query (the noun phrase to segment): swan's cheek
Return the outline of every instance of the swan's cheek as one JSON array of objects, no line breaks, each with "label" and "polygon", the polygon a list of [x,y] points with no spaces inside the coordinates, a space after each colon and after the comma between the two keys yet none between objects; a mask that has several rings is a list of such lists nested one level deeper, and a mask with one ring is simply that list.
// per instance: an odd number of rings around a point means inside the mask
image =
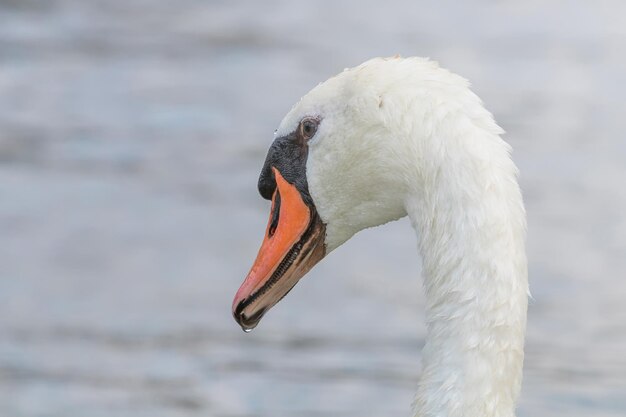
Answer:
[{"label": "swan's cheek", "polygon": [[306,167],[307,181],[310,194],[316,209],[322,221],[326,226],[326,233],[325,242],[327,254],[334,250],[353,236],[359,230],[354,230],[350,225],[350,217],[344,214],[350,208],[342,206],[346,203],[348,193],[341,190],[346,184],[341,183],[342,176],[338,174],[336,170],[329,167],[328,161],[321,161],[316,158],[315,152],[310,152]]}]

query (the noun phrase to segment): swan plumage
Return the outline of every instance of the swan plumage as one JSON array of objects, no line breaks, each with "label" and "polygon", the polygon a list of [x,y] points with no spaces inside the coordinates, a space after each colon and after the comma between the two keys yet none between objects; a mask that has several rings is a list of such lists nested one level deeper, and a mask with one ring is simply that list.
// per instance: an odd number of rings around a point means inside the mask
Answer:
[{"label": "swan plumage", "polygon": [[274,200],[266,237],[253,267],[233,302],[233,314],[245,330],[256,326],[263,314],[281,299],[312,266],[359,231],[407,216],[416,232],[422,264],[426,300],[427,336],[423,354],[423,369],[414,403],[414,416],[513,417],[521,385],[528,288],[525,243],[526,222],[522,198],[509,145],[501,137],[503,131],[469,87],[469,82],[425,58],[376,58],[341,73],[312,89],[290,111],[279,125],[258,185],[263,196]]}]

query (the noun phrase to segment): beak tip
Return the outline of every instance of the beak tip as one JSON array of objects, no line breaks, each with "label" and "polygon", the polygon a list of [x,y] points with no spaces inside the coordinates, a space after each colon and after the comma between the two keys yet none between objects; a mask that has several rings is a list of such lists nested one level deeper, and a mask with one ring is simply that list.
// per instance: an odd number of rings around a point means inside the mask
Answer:
[{"label": "beak tip", "polygon": [[254,329],[258,324],[268,308],[264,307],[260,309],[251,316],[249,318],[244,312],[246,298],[239,300],[236,298],[233,304],[233,308],[232,312],[235,320],[239,325],[243,331],[247,333]]},{"label": "beak tip", "polygon": [[233,317],[238,324],[241,325],[242,321],[242,317],[243,303],[245,299],[243,299],[239,300],[237,296],[233,301],[232,308],[232,313]]}]

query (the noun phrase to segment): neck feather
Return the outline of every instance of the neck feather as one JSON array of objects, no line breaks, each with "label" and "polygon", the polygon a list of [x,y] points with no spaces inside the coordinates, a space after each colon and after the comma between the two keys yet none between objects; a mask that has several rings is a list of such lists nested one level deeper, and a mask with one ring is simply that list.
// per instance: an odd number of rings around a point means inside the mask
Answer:
[{"label": "neck feather", "polygon": [[494,133],[482,131],[480,141],[481,151],[456,143],[454,156],[444,150],[445,157],[434,172],[427,173],[428,182],[410,192],[405,205],[418,236],[419,248],[423,263],[424,284],[427,301],[427,338],[423,353],[423,372],[415,402],[415,416],[513,417],[521,383],[528,289],[525,244],[525,215],[521,195],[516,178],[516,169],[509,156],[508,146]]}]

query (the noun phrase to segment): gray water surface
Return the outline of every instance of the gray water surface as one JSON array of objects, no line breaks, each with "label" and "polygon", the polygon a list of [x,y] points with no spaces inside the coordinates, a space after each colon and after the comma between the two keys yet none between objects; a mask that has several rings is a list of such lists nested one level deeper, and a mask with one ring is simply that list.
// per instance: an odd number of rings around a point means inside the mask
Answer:
[{"label": "gray water surface", "polygon": [[242,333],[230,316],[230,302],[255,256],[265,225],[269,205],[256,192],[256,180],[274,129],[293,103],[319,81],[374,56],[427,55],[472,81],[473,87],[506,130],[519,168],[528,212],[531,292],[525,376],[518,416],[626,416],[626,154],[624,99],[626,92],[626,5],[623,1],[431,2],[320,1],[157,1],[12,0],[0,2],[0,417],[203,416],[228,417],[407,416],[420,372],[420,351],[424,341],[424,303],[414,234],[405,220],[359,234],[316,267],[250,334]]}]

